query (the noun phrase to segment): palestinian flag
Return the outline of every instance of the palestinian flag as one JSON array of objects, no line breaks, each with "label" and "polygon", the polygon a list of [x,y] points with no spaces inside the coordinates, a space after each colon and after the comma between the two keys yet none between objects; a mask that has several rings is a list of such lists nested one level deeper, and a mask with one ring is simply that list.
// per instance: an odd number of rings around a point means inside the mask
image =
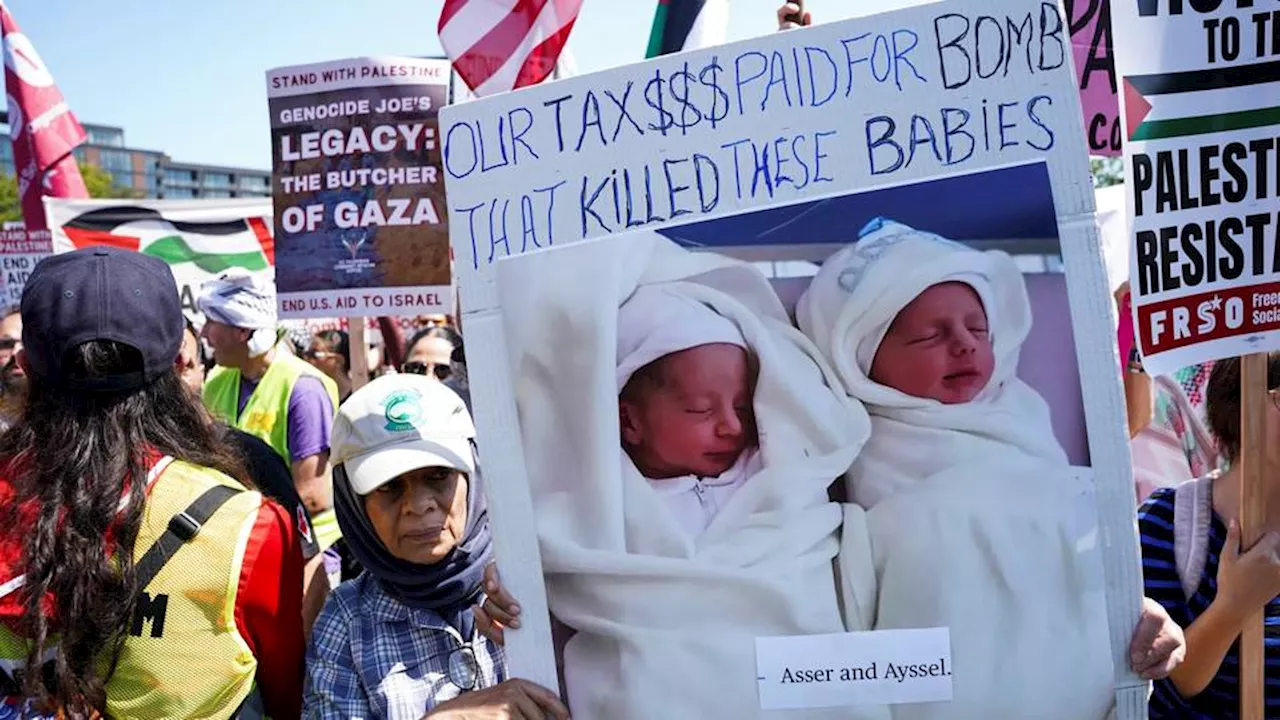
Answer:
[{"label": "palestinian flag", "polygon": [[201,320],[194,303],[199,287],[204,281],[232,268],[240,268],[252,272],[270,272],[274,270],[273,212],[270,198],[211,200],[77,200],[48,198],[45,202],[54,253],[101,245],[119,247],[160,258],[169,264],[189,318],[199,326]]},{"label": "palestinian flag", "polygon": [[72,218],[62,225],[62,230],[76,249],[100,245],[107,245],[135,251],[162,259],[172,266],[190,262],[208,274],[217,274],[233,267],[240,267],[250,271],[261,271],[271,266],[274,259],[274,242],[266,221],[259,217],[240,218],[217,221],[186,221],[168,218],[151,208],[120,205],[85,212]]},{"label": "palestinian flag", "polygon": [[1280,124],[1280,85],[1272,84],[1280,82],[1280,60],[1254,64],[1124,77],[1122,90],[1126,113],[1126,134],[1131,141],[1146,141],[1240,130]]},{"label": "palestinian flag", "polygon": [[659,0],[646,53],[647,58],[722,44],[725,42],[729,13],[728,0]]}]

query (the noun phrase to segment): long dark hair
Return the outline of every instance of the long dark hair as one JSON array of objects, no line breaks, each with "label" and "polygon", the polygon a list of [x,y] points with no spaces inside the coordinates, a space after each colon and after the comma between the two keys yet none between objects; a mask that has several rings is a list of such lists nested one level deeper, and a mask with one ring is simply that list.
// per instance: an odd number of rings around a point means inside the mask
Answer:
[{"label": "long dark hair", "polygon": [[[109,393],[70,390],[61,382],[32,377],[24,420],[0,438],[0,461],[15,472],[13,509],[30,509],[35,522],[18,531],[25,535],[21,567],[27,579],[24,589],[24,633],[30,644],[23,681],[23,694],[74,718],[106,713],[106,682],[114,672],[141,588],[137,587],[133,553],[142,518],[149,453],[158,453],[244,478],[243,463],[221,444],[211,420],[172,367],[153,382],[136,391]],[[98,339],[73,348],[64,364],[70,378],[118,375],[142,370],[142,357],[133,347]],[[41,672],[41,659],[48,648],[57,651],[52,668]],[[46,614],[44,600],[49,593],[54,597],[52,614]],[[106,650],[111,660],[104,673],[99,664]],[[105,546],[108,533],[114,548]]]},{"label": "long dark hair", "polygon": [[411,355],[414,348],[418,343],[427,338],[443,338],[449,342],[455,349],[461,346],[463,336],[451,327],[440,325],[425,328],[415,333],[406,345],[404,354],[406,359]]}]

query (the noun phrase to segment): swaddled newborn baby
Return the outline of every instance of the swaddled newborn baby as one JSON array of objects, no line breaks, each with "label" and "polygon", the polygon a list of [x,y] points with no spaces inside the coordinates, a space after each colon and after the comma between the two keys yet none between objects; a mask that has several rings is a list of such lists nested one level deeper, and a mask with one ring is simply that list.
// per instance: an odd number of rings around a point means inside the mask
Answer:
[{"label": "swaddled newborn baby", "polygon": [[620,307],[618,325],[618,406],[622,447],[631,462],[663,499],[679,525],[695,538],[703,532],[735,491],[758,469],[754,407],[755,365],[738,325],[701,302],[655,285],[641,287]]},{"label": "swaddled newborn baby", "polygon": [[829,258],[796,308],[799,325],[829,359],[849,394],[863,402],[872,418],[872,435],[845,479],[851,498],[866,508],[878,583],[876,629],[948,626],[952,636],[954,699],[951,703],[897,706],[894,718],[1102,718],[1110,705],[1112,672],[1091,488],[1077,479],[1053,433],[1045,401],[1015,375],[1019,350],[1031,327],[1030,305],[1018,265],[1005,253],[984,252],[880,218],[863,229],[858,242]]},{"label": "swaddled newborn baby", "polygon": [[645,720],[667,718],[885,720],[883,708],[762,710],[755,650],[757,637],[824,634],[867,628],[861,611],[874,596],[865,532],[840,532],[863,514],[828,501],[827,488],[850,464],[870,431],[863,409],[837,390],[839,382],[813,346],[793,325],[779,297],[756,267],[712,253],[691,253],[652,231],[515,258],[498,269],[524,449],[550,613],[574,633],[561,652],[566,695],[571,712],[578,720]]}]

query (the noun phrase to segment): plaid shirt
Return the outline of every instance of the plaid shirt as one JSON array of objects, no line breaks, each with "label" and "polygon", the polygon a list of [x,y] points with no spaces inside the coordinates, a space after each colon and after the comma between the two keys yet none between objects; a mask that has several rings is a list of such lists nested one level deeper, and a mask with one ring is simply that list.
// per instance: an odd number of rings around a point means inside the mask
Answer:
[{"label": "plaid shirt", "polygon": [[[307,655],[307,673],[303,716],[315,720],[420,720],[426,712],[464,692],[455,683],[466,685],[467,666],[459,652],[465,646],[461,635],[435,612],[409,607],[385,592],[380,584],[366,573],[334,589],[316,623]],[[505,661],[502,649],[477,633],[470,644],[479,670],[474,689],[490,688],[505,679]]]}]

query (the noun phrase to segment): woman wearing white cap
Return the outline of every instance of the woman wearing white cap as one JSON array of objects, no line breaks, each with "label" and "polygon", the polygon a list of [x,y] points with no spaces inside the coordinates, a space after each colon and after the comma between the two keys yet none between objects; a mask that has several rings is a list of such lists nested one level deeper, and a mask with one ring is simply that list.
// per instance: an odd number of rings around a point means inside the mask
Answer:
[{"label": "woman wearing white cap", "polygon": [[485,499],[473,451],[474,426],[460,398],[441,384],[416,375],[397,374],[381,378],[356,391],[342,406],[333,430],[334,490],[337,518],[349,548],[366,572],[334,590],[316,624],[307,657],[306,718],[378,718],[401,719],[469,717],[468,712],[485,711],[495,718],[568,718],[567,712],[553,693],[523,680],[506,680],[503,649],[477,630],[476,607],[485,602],[483,585],[492,554]]}]

